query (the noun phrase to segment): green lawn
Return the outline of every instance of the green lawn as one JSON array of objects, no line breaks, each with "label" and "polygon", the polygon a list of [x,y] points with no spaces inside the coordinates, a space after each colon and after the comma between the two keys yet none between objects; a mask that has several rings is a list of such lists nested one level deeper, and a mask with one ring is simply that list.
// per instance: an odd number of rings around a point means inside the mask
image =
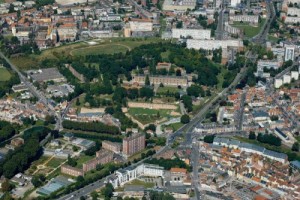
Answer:
[{"label": "green lawn", "polygon": [[50,160],[47,164],[47,166],[54,168],[58,167],[59,165],[65,161],[64,159],[54,158]]},{"label": "green lawn", "polygon": [[130,50],[130,47],[120,45],[116,44],[111,44],[113,45],[107,44],[106,45],[92,46],[87,48],[81,49],[76,50],[72,51],[72,55],[79,56],[93,55],[106,54],[123,53],[124,53],[129,50]]},{"label": "green lawn", "polygon": [[260,31],[265,22],[265,19],[261,19],[261,21],[257,27],[249,25],[249,23],[242,22],[244,23],[238,22],[234,22],[234,24],[232,26],[243,29],[244,31],[244,33],[245,37],[250,38],[251,38],[258,34]]},{"label": "green lawn", "polygon": [[77,161],[77,167],[81,168],[83,163],[84,163],[92,159],[93,158],[95,158],[93,156],[81,155]]},{"label": "green lawn", "polygon": [[179,92],[179,89],[176,87],[172,87],[167,86],[163,87],[159,87],[157,90],[157,94],[160,94],[173,93]]},{"label": "green lawn", "polygon": [[177,131],[179,128],[183,126],[184,125],[180,122],[171,124],[165,126],[166,128],[169,127],[167,128],[171,128],[174,130],[172,131]]},{"label": "green lawn", "polygon": [[5,68],[0,68],[0,82],[8,81],[11,77],[11,75],[9,71]]},{"label": "green lawn", "polygon": [[68,44],[58,47],[52,48],[45,50],[39,55],[32,55],[16,57],[10,59],[19,69],[26,70],[31,69],[35,69],[39,68],[40,62],[45,59],[54,59],[59,60],[63,57],[65,58],[74,55],[96,54],[111,53],[118,53],[121,51],[125,52],[130,49],[131,50],[134,48],[144,44],[155,43],[162,41],[164,41],[159,38],[144,38],[146,39],[140,38],[108,38],[100,41],[96,39],[97,45],[90,45],[86,42],[80,42]]},{"label": "green lawn", "polygon": [[165,117],[169,117],[171,112],[171,110],[157,110],[153,109],[135,108],[129,108],[128,110],[129,114],[135,118],[137,120],[143,124],[145,124],[152,123]]}]

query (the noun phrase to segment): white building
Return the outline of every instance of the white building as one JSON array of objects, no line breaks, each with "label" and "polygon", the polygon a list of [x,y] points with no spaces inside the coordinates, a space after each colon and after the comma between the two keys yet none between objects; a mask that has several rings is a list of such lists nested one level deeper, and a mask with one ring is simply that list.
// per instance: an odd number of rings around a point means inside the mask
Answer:
[{"label": "white building", "polygon": [[237,5],[241,3],[241,0],[231,0],[230,3],[231,8],[232,7],[236,7]]},{"label": "white building", "polygon": [[295,23],[300,22],[300,17],[290,17],[288,16],[286,17],[284,22],[287,23],[291,23],[291,24]]},{"label": "white building", "polygon": [[277,68],[281,67],[281,63],[276,60],[259,60],[257,65],[257,69],[258,71],[262,71],[264,68],[271,69],[271,68],[274,69],[279,69]]},{"label": "white building", "polygon": [[299,78],[299,72],[297,71],[291,71],[291,78],[295,80],[298,80]]},{"label": "white building", "polygon": [[233,15],[235,16],[231,16],[230,19],[232,21],[236,21],[240,22],[240,21],[244,22],[248,22],[254,24],[258,24],[259,20],[259,16],[257,15]]},{"label": "white building", "polygon": [[242,40],[202,40],[188,39],[187,42],[187,48],[191,49],[191,48],[199,50],[200,49],[209,50],[220,49],[218,48],[226,49],[229,47],[235,48],[239,50],[242,50],[243,48],[243,44]]},{"label": "white building", "polygon": [[[288,7],[287,15],[295,17],[298,16],[296,17],[300,17],[300,9],[295,7]],[[299,1],[298,3],[300,3]]]},{"label": "white building", "polygon": [[289,75],[284,75],[283,78],[283,84],[287,84],[286,83],[288,84],[291,83],[291,76]]},{"label": "white building", "polygon": [[293,46],[286,46],[285,49],[285,61],[292,60],[293,61],[294,60],[295,52],[295,47]]},{"label": "white building", "polygon": [[179,29],[173,28],[172,31],[172,38],[176,38],[178,39],[182,38],[186,38],[190,37],[194,39],[210,39],[211,37],[211,30],[209,29]]},{"label": "white building", "polygon": [[133,31],[138,31],[143,32],[152,31],[153,29],[153,25],[152,21],[146,20],[131,20],[133,21],[129,21],[130,30]]},{"label": "white building", "polygon": [[281,79],[275,79],[275,84],[274,82],[275,88],[280,88],[283,84],[283,80]]},{"label": "white building", "polygon": [[172,11],[186,11],[188,9],[193,10],[196,6],[196,1],[198,0],[165,0],[163,4],[163,10]]},{"label": "white building", "polygon": [[140,165],[135,167],[128,167],[124,169],[119,169],[121,170],[116,171],[115,176],[109,180],[108,181],[116,188],[120,186],[122,186],[128,182],[129,182],[141,176],[159,177],[163,177],[164,173],[164,168],[157,165],[147,164],[144,163]]}]

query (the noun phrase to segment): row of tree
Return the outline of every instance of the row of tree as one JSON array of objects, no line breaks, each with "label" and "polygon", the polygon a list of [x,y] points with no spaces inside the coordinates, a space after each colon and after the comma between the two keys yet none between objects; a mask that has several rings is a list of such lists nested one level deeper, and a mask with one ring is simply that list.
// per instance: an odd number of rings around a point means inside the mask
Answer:
[{"label": "row of tree", "polygon": [[77,122],[66,120],[62,122],[62,124],[64,128],[74,130],[88,131],[102,133],[106,133],[114,135],[119,134],[120,132],[119,128],[115,126],[110,126],[105,124],[101,122]]},{"label": "row of tree", "polygon": [[0,142],[6,141],[5,140],[10,138],[16,134],[17,132],[18,131],[14,128],[18,125],[9,124],[11,123],[4,121],[0,121]]}]

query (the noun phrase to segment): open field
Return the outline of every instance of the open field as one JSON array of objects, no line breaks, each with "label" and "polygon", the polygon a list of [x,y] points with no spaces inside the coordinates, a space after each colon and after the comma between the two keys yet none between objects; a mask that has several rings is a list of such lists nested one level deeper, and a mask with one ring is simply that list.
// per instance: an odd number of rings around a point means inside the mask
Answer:
[{"label": "open field", "polygon": [[53,158],[46,164],[48,167],[55,168],[57,168],[59,165],[65,161],[65,159]]},{"label": "open field", "polygon": [[171,128],[174,130],[172,131],[177,131],[179,128],[183,126],[184,125],[180,122],[176,123],[175,123],[163,126],[166,128]]},{"label": "open field", "polygon": [[11,77],[11,75],[9,71],[5,68],[0,68],[0,82],[8,81]]},{"label": "open field", "polygon": [[41,60],[48,59],[58,59],[61,57],[68,57],[80,55],[81,56],[92,54],[96,55],[103,54],[109,54],[118,53],[122,52],[122,53],[144,44],[154,43],[162,41],[160,38],[147,38],[143,39],[129,38],[112,38],[110,39],[92,40],[96,43],[94,45],[90,45],[88,42],[80,42],[68,44],[62,46],[49,49],[45,50],[39,55],[20,56],[20,57],[11,58],[11,61],[18,67],[22,70],[26,70],[30,69],[39,68],[39,64]]},{"label": "open field", "polygon": [[157,90],[157,94],[161,94],[174,93],[179,92],[179,89],[176,87],[170,87],[167,86],[163,87],[159,87]]},{"label": "open field", "polygon": [[129,108],[128,111],[129,114],[137,120],[143,124],[146,124],[155,122],[156,120],[160,120],[165,117],[169,117],[171,112],[170,110],[165,110],[161,109],[159,110],[143,108]]},{"label": "open field", "polygon": [[262,27],[265,22],[265,19],[261,19],[261,21],[258,25],[257,27],[249,25],[249,23],[243,22],[245,23],[235,22],[234,23],[232,26],[243,29],[244,30],[244,34],[246,38],[251,38],[258,34],[260,31]]},{"label": "open field", "polygon": [[82,164],[92,159],[93,157],[94,156],[81,155],[77,161],[77,167],[80,168],[82,167]]}]

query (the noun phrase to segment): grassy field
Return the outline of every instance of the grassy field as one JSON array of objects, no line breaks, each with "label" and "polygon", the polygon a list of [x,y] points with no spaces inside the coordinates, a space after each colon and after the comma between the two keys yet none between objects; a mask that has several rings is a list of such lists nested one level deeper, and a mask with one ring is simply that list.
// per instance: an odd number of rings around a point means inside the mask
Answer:
[{"label": "grassy field", "polygon": [[124,185],[133,185],[144,186],[146,188],[150,188],[154,187],[154,183],[150,183],[135,179],[135,180],[132,181]]},{"label": "grassy field", "polygon": [[82,42],[67,44],[62,46],[49,49],[45,50],[39,55],[33,55],[11,58],[11,61],[22,70],[34,69],[39,67],[39,62],[45,59],[60,59],[60,57],[70,57],[78,55],[97,54],[109,54],[116,53],[125,52],[141,45],[146,44],[154,43],[162,41],[160,38],[147,38],[143,39],[129,38],[110,38],[112,39],[96,40],[93,41],[97,43],[94,45],[90,45],[86,42]]},{"label": "grassy field", "polygon": [[143,124],[145,124],[152,123],[165,117],[169,117],[171,111],[169,110],[157,110],[153,109],[135,108],[129,108],[128,110],[129,114],[135,118],[137,120]]},{"label": "grassy field", "polygon": [[57,167],[63,162],[66,161],[64,159],[54,158],[52,158],[47,164],[48,167],[56,168]]},{"label": "grassy field", "polygon": [[245,37],[250,38],[251,38],[258,34],[260,31],[265,22],[265,18],[264,20],[263,18],[257,27],[253,26],[252,26],[248,23],[233,22],[235,23],[232,26],[243,29],[244,31],[244,33]]},{"label": "grassy field", "polygon": [[170,87],[164,86],[166,87],[159,87],[157,90],[157,94],[165,94],[169,92],[170,93],[174,93],[179,92],[179,89],[176,87]]},{"label": "grassy field", "polygon": [[175,123],[164,126],[164,127],[168,128],[172,128],[174,130],[172,131],[177,131],[179,128],[183,126],[184,125],[180,122],[176,123]]},{"label": "grassy field", "polygon": [[94,156],[81,155],[77,161],[77,167],[81,168],[83,163],[84,163],[92,159],[93,157]]},{"label": "grassy field", "polygon": [[9,71],[5,68],[0,68],[0,82],[8,81],[11,77],[11,75]]}]

